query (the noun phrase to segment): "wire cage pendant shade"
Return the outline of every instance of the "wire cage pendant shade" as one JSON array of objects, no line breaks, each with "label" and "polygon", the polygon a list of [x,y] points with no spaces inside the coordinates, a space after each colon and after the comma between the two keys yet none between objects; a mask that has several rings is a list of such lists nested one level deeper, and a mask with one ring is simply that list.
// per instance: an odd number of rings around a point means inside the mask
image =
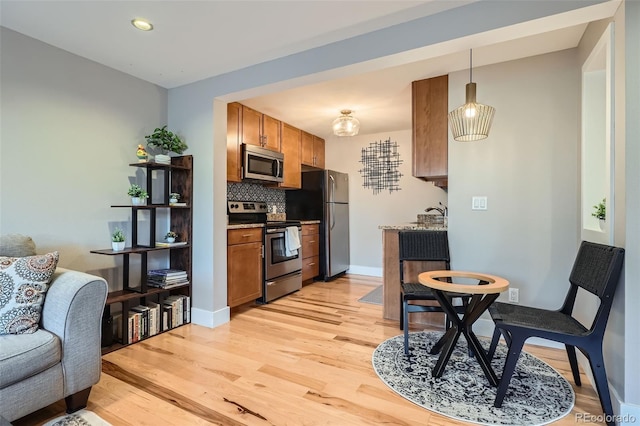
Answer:
[{"label": "wire cage pendant shade", "polygon": [[358,134],[360,126],[359,120],[352,116],[352,110],[341,110],[342,115],[334,120],[332,124],[333,131],[335,135],[340,136],[354,136]]},{"label": "wire cage pendant shade", "polygon": [[470,51],[470,81],[466,86],[466,103],[448,113],[449,125],[455,141],[475,141],[487,138],[489,134],[495,112],[495,108],[488,105],[481,104],[476,102],[476,83],[472,82],[472,56]]}]

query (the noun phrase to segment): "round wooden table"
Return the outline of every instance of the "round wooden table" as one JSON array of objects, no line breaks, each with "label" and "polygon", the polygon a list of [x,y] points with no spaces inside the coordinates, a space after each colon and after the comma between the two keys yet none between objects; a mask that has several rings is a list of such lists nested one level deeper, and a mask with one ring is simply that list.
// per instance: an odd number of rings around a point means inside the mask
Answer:
[{"label": "round wooden table", "polygon": [[[431,354],[441,353],[432,372],[433,377],[441,377],[449,359],[461,334],[465,337],[490,384],[497,387],[498,381],[497,377],[491,366],[488,357],[477,337],[472,330],[472,325],[498,297],[500,293],[508,289],[509,283],[506,279],[493,275],[471,272],[448,270],[437,270],[420,273],[418,279],[420,283],[432,289],[436,298],[452,324],[442,337],[431,350]],[[446,293],[466,294],[470,296],[463,317],[460,318]],[[478,281],[476,285],[442,281],[443,279],[452,281],[456,278],[469,279]]]}]

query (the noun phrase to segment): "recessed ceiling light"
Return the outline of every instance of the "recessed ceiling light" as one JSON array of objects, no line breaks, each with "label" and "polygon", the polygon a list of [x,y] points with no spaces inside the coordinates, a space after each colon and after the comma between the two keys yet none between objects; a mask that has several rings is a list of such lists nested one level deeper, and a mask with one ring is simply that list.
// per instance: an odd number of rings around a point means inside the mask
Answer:
[{"label": "recessed ceiling light", "polygon": [[153,30],[153,26],[150,22],[145,19],[141,18],[136,18],[131,21],[131,22],[133,26],[140,30],[145,31],[149,31]]}]

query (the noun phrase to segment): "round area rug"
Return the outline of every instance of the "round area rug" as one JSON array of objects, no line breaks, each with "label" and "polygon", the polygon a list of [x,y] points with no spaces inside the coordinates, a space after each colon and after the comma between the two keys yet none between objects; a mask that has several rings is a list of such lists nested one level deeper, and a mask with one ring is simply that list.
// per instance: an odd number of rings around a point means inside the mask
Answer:
[{"label": "round area rug", "polygon": [[[501,408],[495,408],[493,404],[497,389],[490,386],[482,370],[476,360],[468,356],[466,340],[461,336],[441,378],[433,378],[431,372],[440,354],[432,355],[428,352],[441,336],[440,332],[409,333],[410,357],[404,356],[403,336],[399,335],[382,342],[375,350],[372,357],[373,367],[382,381],[398,394],[414,403],[427,409],[455,419],[486,425],[544,425],[563,417],[569,413],[573,407],[575,398],[574,392],[568,381],[546,363],[526,352],[522,352]],[[500,377],[507,350],[505,344],[500,344],[492,361],[492,367]],[[483,342],[487,348],[490,342]]]}]

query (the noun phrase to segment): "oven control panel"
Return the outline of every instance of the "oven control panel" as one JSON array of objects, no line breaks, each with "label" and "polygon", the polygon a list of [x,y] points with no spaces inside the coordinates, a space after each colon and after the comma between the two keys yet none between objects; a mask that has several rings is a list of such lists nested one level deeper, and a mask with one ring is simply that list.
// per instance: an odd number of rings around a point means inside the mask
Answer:
[{"label": "oven control panel", "polygon": [[258,202],[236,201],[228,201],[228,213],[267,213],[267,204],[264,202]]}]

